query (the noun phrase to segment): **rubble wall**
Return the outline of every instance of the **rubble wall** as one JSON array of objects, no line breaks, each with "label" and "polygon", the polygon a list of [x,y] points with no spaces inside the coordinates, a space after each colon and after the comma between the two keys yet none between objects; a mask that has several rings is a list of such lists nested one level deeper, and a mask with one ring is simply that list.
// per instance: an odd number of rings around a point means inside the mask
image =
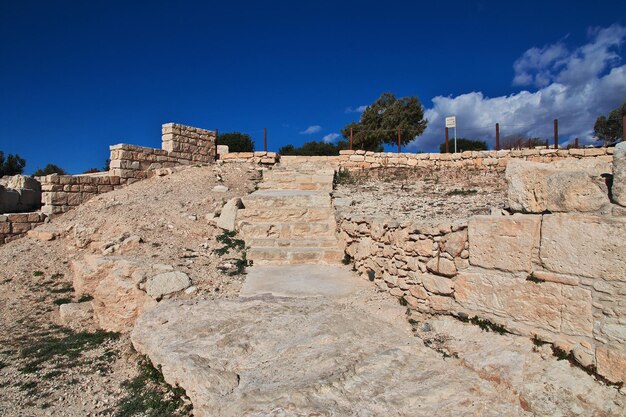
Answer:
[{"label": "rubble wall", "polygon": [[428,225],[409,222],[401,223],[388,219],[359,217],[347,217],[339,220],[339,236],[359,273],[376,284],[380,290],[389,292],[409,308],[429,313],[451,314],[462,318],[479,317],[501,325],[510,331],[553,343],[573,355],[581,365],[595,368],[599,374],[614,382],[626,382],[626,328],[623,321],[626,316],[626,260],[622,255],[626,238],[626,217],[568,214],[473,216],[467,223]]},{"label": "rubble wall", "polygon": [[63,213],[87,201],[96,195],[108,192],[120,187],[122,183],[120,177],[115,175],[81,175],[77,176],[52,174],[44,177],[38,177],[41,183],[42,193],[41,198],[42,207],[41,209],[44,214],[51,215]]}]

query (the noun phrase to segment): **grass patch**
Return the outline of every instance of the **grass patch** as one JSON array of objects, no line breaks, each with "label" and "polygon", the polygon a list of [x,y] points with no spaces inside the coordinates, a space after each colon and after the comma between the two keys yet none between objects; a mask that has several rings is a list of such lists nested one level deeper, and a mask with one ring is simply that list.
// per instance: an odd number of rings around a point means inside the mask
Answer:
[{"label": "grass patch", "polygon": [[544,345],[549,344],[549,342],[544,341],[540,339],[539,338],[537,335],[534,335],[532,339],[533,344],[538,347],[540,347]]},{"label": "grass patch", "polygon": [[473,324],[479,326],[482,330],[487,331],[492,331],[499,334],[504,334],[509,333],[504,326],[500,325],[501,324],[494,323],[486,319],[482,319],[476,316],[470,318],[462,316],[457,317],[460,321]]},{"label": "grass patch", "polygon": [[479,190],[473,189],[455,189],[446,193],[446,195],[451,196],[459,195],[462,196],[477,194]]},{"label": "grass patch", "polygon": [[138,368],[139,374],[134,378],[123,383],[122,386],[126,391],[126,396],[117,404],[116,417],[134,416],[157,417],[179,417],[191,415],[192,408],[191,405],[185,405],[185,391],[179,387],[173,387],[165,382],[160,368],[155,368],[147,357],[143,356],[138,363]]},{"label": "grass patch", "polygon": [[334,179],[335,184],[339,185],[346,184],[353,184],[355,181],[355,179],[347,169],[346,169],[341,168],[336,171]]},{"label": "grass patch", "polygon": [[34,277],[40,277],[44,275],[44,272],[42,271],[36,270],[38,271],[34,271],[33,274]]},{"label": "grass patch", "polygon": [[342,264],[347,265],[351,264],[353,262],[353,258],[349,255],[346,253],[344,253],[344,258],[342,260]]},{"label": "grass patch", "polygon": [[28,342],[27,347],[20,351],[20,356],[28,361],[19,371],[28,374],[40,371],[47,363],[54,364],[55,370],[62,370],[72,368],[80,365],[86,363],[81,357],[83,352],[94,348],[110,340],[115,340],[119,338],[120,334],[111,332],[101,331],[97,331],[93,333],[87,332],[75,332],[70,329],[58,326],[55,326],[50,332],[45,331],[41,332],[42,337],[37,340]]},{"label": "grass patch", "polygon": [[77,301],[79,303],[91,301],[93,300],[93,297],[91,295],[85,294],[81,296]]},{"label": "grass patch", "polygon": [[0,370],[6,367],[7,365],[7,364],[1,361],[0,362]]},{"label": "grass patch", "polygon": [[244,250],[242,253],[242,258],[240,259],[235,260],[235,268],[227,273],[230,276],[236,276],[241,275],[245,273],[245,268],[249,265],[248,261],[246,257],[246,253]]},{"label": "grass patch", "polygon": [[538,278],[533,274],[535,273],[530,273],[526,279],[526,281],[528,281],[536,283],[541,283],[545,282],[545,281]]},{"label": "grass patch", "polygon": [[53,301],[53,305],[54,304],[59,306],[63,304],[68,304],[72,302],[72,299],[70,298],[58,298]]},{"label": "grass patch", "polygon": [[74,290],[73,286],[70,284],[66,284],[59,288],[54,288],[50,290],[51,293],[56,294],[66,293],[73,292]]}]

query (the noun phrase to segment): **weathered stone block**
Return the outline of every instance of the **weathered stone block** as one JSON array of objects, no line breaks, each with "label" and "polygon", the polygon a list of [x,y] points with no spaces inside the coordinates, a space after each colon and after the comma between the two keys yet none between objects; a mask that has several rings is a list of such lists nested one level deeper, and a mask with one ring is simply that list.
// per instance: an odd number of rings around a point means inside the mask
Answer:
[{"label": "weathered stone block", "polygon": [[468,231],[470,262],[473,265],[510,271],[525,271],[530,272],[532,268],[532,259],[533,253],[539,245],[541,216],[531,215],[515,215],[513,216],[474,216],[469,220]]},{"label": "weathered stone block", "polygon": [[618,204],[626,207],[626,141],[618,144],[615,148],[613,159],[613,175],[612,196],[614,201]]},{"label": "weathered stone block", "polygon": [[540,258],[545,268],[556,273],[578,275],[609,280],[626,280],[626,259],[623,255],[626,238],[626,217],[613,218],[587,215],[564,214],[544,215],[541,230],[541,241]]},{"label": "weathered stone block", "polygon": [[451,279],[442,277],[436,275],[428,274],[424,274],[421,278],[425,289],[432,293],[446,295],[452,294],[453,290],[453,282]]},{"label": "weathered stone block", "polygon": [[564,300],[561,294],[561,285],[552,283],[545,283],[537,284],[509,275],[490,272],[461,272],[455,281],[455,299],[461,306],[474,312],[484,313],[491,317],[505,318],[508,322],[519,322],[531,327],[538,328],[557,333],[561,330],[561,311]]}]

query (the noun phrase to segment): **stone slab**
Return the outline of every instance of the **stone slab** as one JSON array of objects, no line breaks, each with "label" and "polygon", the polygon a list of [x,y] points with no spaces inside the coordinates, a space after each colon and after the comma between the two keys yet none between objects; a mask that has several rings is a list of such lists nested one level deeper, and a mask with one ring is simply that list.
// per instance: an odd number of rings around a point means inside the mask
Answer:
[{"label": "stone slab", "polygon": [[326,265],[280,265],[256,265],[247,269],[247,276],[240,293],[240,297],[252,297],[265,294],[282,297],[339,297],[348,295],[360,289],[368,287],[366,282],[359,278],[346,267]]}]

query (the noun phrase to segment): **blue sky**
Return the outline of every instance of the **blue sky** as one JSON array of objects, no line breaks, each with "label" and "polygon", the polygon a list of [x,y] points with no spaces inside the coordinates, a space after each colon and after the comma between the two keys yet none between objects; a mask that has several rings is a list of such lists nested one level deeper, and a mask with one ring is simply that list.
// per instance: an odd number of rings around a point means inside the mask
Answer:
[{"label": "blue sky", "polygon": [[559,117],[563,138],[578,136],[588,140],[594,119],[626,100],[626,66],[623,59],[626,36],[626,10],[622,1],[438,2],[288,2],[60,1],[0,0],[0,151],[19,154],[27,160],[27,174],[51,161],[76,174],[92,167],[102,167],[108,155],[108,145],[123,142],[160,148],[160,124],[172,121],[210,129],[249,132],[262,147],[262,129],[267,126],[270,151],[288,144],[333,137],[346,123],[359,118],[358,107],[372,103],[382,92],[390,91],[399,96],[418,95],[426,109],[431,124],[424,135],[408,146],[408,150],[435,150],[442,139],[443,116],[457,114],[460,136],[492,140],[492,124],[499,120],[504,134],[550,135],[552,118]]}]

